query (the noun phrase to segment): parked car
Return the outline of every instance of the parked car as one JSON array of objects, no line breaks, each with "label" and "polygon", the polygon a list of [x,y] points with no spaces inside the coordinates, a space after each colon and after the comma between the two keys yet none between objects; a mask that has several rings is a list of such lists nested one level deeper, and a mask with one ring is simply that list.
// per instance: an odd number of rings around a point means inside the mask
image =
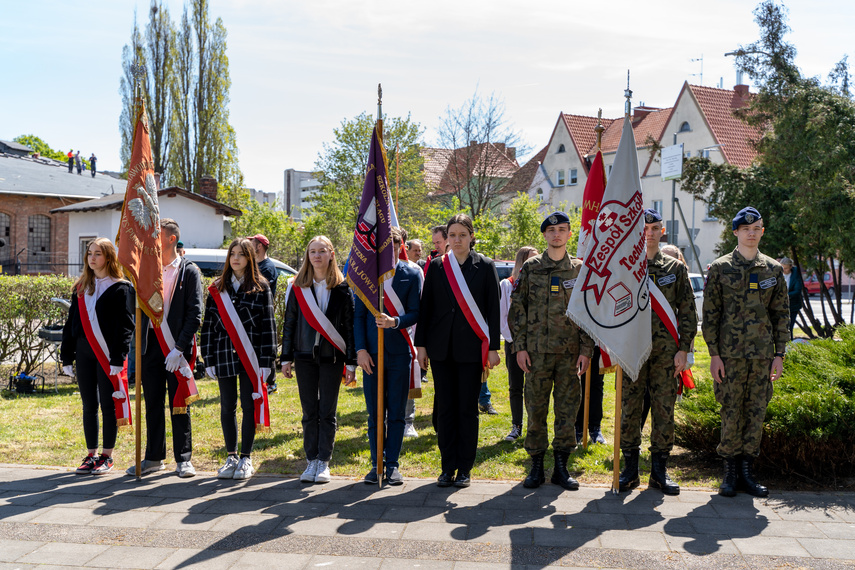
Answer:
[{"label": "parked car", "polygon": [[500,281],[509,278],[512,274],[515,262],[513,261],[496,260],[494,263]]},{"label": "parked car", "polygon": [[689,277],[692,287],[695,299],[695,303],[699,325],[702,320],[703,312],[703,305],[704,293],[703,293],[705,282],[704,278],[701,274],[693,273],[689,273]]},{"label": "parked car", "polygon": [[[804,285],[809,295],[813,296],[820,293],[820,284],[815,273],[814,273],[809,277],[803,280]],[[826,287],[829,291],[830,295],[834,297],[834,286],[832,276],[830,272],[826,272],[824,276],[824,282]]]},{"label": "parked car", "polygon": [[[224,249],[185,248],[185,258],[198,266],[203,276],[208,277],[215,277],[221,274],[225,264],[228,251]],[[297,271],[281,261],[271,258],[271,259],[279,274],[279,278],[284,282],[287,278],[296,275]]]}]

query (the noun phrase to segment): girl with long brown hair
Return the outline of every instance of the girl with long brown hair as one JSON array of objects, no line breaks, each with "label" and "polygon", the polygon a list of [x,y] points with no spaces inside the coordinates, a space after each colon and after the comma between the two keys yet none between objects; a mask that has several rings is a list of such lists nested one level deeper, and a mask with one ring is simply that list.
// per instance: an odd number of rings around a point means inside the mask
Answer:
[{"label": "girl with long brown hair", "polygon": [[[134,327],[133,311],[134,293],[131,284],[123,279],[118,263],[115,248],[108,238],[95,238],[88,247],[81,275],[74,286],[71,307],[64,327],[60,354],[64,373],[74,376],[72,364],[76,362],[76,377],[83,406],[83,426],[88,454],[75,472],[79,474],[101,474],[109,472],[113,467],[112,455],[118,433],[115,400],[128,400],[126,390],[117,390],[110,377],[121,374],[129,349]],[[102,415],[102,452],[97,458],[99,422],[98,412],[99,402]],[[83,322],[81,303],[84,307],[87,323]],[[130,418],[126,418],[121,422],[126,426]],[[99,361],[97,354],[101,354],[103,361]]]}]

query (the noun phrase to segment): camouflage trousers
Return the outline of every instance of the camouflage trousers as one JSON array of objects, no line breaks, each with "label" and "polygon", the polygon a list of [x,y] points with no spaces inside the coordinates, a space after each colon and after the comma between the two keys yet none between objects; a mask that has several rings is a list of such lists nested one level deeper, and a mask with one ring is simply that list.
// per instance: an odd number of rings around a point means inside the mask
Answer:
[{"label": "camouflage trousers", "polygon": [[580,381],[576,374],[576,365],[578,354],[567,353],[561,354],[541,354],[529,353],[531,360],[530,372],[525,374],[524,399],[528,421],[524,447],[531,456],[546,452],[549,446],[547,423],[551,393],[553,398],[554,428],[553,450],[572,453],[576,446],[575,421],[580,402]]},{"label": "camouflage trousers", "polygon": [[649,450],[653,453],[670,453],[674,444],[674,412],[679,379],[673,377],[675,368],[673,359],[676,349],[672,350],[659,350],[655,347],[647,361],[643,365],[635,382],[625,374],[623,378],[621,406],[622,406],[620,445],[621,450],[632,450],[640,448],[642,441],[643,404],[646,390],[650,392],[650,410],[652,422]]},{"label": "camouflage trousers", "polygon": [[725,372],[725,380],[721,383],[714,382],[714,391],[716,399],[721,405],[721,439],[716,452],[724,458],[731,458],[742,454],[755,457],[759,454],[766,408],[773,394],[773,385],[770,380],[771,360],[759,359],[728,358],[723,360]]}]

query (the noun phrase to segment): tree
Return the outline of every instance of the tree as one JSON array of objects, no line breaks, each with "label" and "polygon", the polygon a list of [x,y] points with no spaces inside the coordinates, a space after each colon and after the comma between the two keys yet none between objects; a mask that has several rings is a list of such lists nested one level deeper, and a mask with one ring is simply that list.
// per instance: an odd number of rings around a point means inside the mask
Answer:
[{"label": "tree", "polygon": [[507,212],[507,218],[510,226],[506,241],[506,249],[503,257],[507,259],[514,259],[517,251],[523,246],[531,246],[536,248],[540,251],[544,251],[546,244],[540,229],[544,216],[539,210],[541,202],[532,198],[528,194],[521,192],[510,203]]},{"label": "tree", "polygon": [[33,149],[34,152],[38,152],[41,156],[64,162],[67,160],[67,156],[66,152],[52,149],[49,144],[39,137],[31,134],[27,135],[21,135],[13,139],[13,141],[27,146]]},{"label": "tree", "polygon": [[295,268],[299,268],[307,241],[311,236],[307,237],[301,227],[287,213],[272,209],[268,203],[262,204],[253,200],[248,202],[243,211],[243,215],[236,219],[232,227],[232,235],[237,236],[254,235],[260,233],[266,236],[270,240],[269,255],[286,263]]},{"label": "tree", "polygon": [[[375,122],[373,116],[364,112],[354,118],[342,121],[341,125],[333,130],[334,140],[324,144],[315,165],[315,176],[322,186],[308,209],[305,226],[309,237],[322,233],[331,239],[340,257],[350,250],[359,202],[363,188],[371,138]],[[408,117],[384,118],[384,145],[387,151],[389,184],[394,200],[397,186],[398,217],[400,224],[409,230],[424,220],[432,218],[422,174],[422,160],[419,150],[423,127]]]},{"label": "tree", "polygon": [[519,167],[516,157],[525,154],[528,149],[523,143],[520,133],[513,129],[505,115],[504,102],[493,93],[486,100],[480,96],[476,90],[475,94],[460,107],[456,109],[448,107],[439,124],[437,158],[446,167],[438,189],[439,195],[457,197],[463,207],[477,216],[486,210],[495,209],[505,197],[501,193],[502,187]]}]

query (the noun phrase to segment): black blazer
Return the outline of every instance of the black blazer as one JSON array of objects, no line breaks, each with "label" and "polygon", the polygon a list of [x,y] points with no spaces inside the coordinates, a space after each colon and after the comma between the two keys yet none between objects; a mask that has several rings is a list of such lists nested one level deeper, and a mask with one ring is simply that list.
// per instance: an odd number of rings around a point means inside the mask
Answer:
[{"label": "black blazer", "polygon": [[[169,326],[175,340],[176,346],[182,348],[185,358],[192,365],[192,346],[193,338],[201,324],[204,304],[203,303],[202,287],[199,269],[196,265],[182,258],[178,270],[178,274],[167,320]],[[148,329],[150,320],[144,312],[141,319],[142,333],[142,353],[146,355],[147,349]],[[160,347],[155,345],[154,350],[161,351]]]},{"label": "black blazer", "polygon": [[[467,321],[456,300],[442,265],[442,258],[438,257],[431,260],[426,276],[420,303],[419,320],[415,335],[415,345],[426,348],[429,358],[439,360],[452,360],[456,362],[481,362],[481,342]],[[473,250],[461,267],[461,272],[478,307],[487,323],[490,337],[489,349],[498,351],[500,346],[499,308],[500,295],[499,280],[493,261]]]},{"label": "black blazer", "polygon": [[[100,328],[105,339],[110,356],[110,365],[121,367],[129,352],[134,326],[135,294],[130,282],[120,281],[112,285],[103,292],[96,302],[95,310]],[[76,359],[77,339],[85,336],[79,312],[79,299],[75,291],[72,296],[68,317],[63,329],[61,348],[62,365],[71,365]]]},{"label": "black blazer", "polygon": [[[272,368],[276,350],[275,328],[271,293],[267,283],[262,283],[263,290],[251,293],[236,292],[229,286],[227,292],[245,329],[251,345],[255,352],[260,368]],[[221,318],[218,306],[213,297],[209,294],[206,301],[205,316],[201,336],[201,352],[206,367],[216,367],[218,377],[235,377],[244,367]]]},{"label": "black blazer", "polygon": [[[283,328],[281,362],[288,362],[296,360],[311,360],[322,363],[333,363],[340,362],[351,365],[356,365],[356,355],[354,339],[354,299],[346,281],[331,289],[329,301],[325,314],[346,343],[346,353],[343,354],[321,335],[316,335],[316,331],[308,323],[302,313],[295,295],[291,290],[287,302]],[[315,347],[316,336],[319,336],[319,344]],[[314,287],[309,288],[314,296]]]}]

